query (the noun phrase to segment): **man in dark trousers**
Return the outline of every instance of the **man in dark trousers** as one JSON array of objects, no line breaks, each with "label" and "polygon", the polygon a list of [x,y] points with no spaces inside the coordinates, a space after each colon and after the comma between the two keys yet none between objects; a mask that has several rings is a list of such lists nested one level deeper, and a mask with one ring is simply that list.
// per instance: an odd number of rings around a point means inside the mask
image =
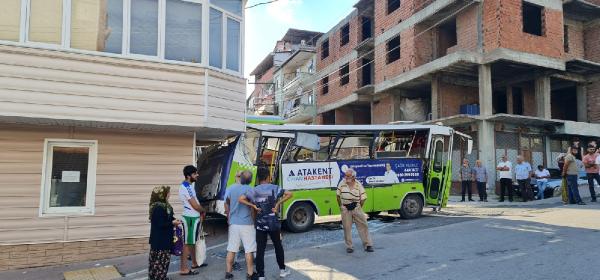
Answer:
[{"label": "man in dark trousers", "polygon": [[239,202],[249,206],[257,211],[255,224],[256,232],[257,251],[255,260],[257,273],[260,280],[265,278],[264,266],[264,256],[267,243],[267,237],[270,237],[275,249],[275,253],[280,272],[280,277],[287,277],[290,273],[284,262],[284,252],[281,239],[281,224],[277,214],[281,205],[292,197],[292,193],[284,190],[280,187],[270,183],[270,173],[268,168],[262,166],[257,169],[257,177],[259,184],[246,194],[241,196]]}]

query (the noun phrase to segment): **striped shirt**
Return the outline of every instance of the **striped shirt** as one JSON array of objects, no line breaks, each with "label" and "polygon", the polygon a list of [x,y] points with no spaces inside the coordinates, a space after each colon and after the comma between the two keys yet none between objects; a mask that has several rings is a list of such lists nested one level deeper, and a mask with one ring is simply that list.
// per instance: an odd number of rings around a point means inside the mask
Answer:
[{"label": "striped shirt", "polygon": [[339,197],[343,205],[346,205],[355,202],[360,203],[360,201],[368,199],[363,187],[360,182],[356,181],[354,187],[349,187],[346,183],[344,179],[339,185],[336,192],[337,196]]}]

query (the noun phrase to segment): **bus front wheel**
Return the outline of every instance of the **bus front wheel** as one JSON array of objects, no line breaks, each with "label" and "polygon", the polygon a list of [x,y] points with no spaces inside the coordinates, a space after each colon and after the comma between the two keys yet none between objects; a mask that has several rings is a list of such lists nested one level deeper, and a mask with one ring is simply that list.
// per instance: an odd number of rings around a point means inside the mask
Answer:
[{"label": "bus front wheel", "polygon": [[402,203],[400,210],[400,214],[402,218],[407,219],[413,219],[418,217],[421,215],[423,208],[423,202],[422,198],[418,195],[414,194],[410,194],[405,197],[405,198]]},{"label": "bus front wheel", "polygon": [[287,214],[286,223],[286,228],[292,232],[305,232],[311,229],[314,223],[315,219],[315,215],[313,207],[309,203],[303,202],[295,203],[289,210]]}]

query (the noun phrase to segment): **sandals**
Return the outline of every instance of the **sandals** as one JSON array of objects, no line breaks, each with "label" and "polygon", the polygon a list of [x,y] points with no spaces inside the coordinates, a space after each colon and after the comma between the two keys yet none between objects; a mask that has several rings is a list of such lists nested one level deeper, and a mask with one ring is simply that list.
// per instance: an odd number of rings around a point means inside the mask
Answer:
[{"label": "sandals", "polygon": [[187,273],[180,273],[181,276],[190,276],[197,275],[200,273],[194,270],[190,269]]},{"label": "sandals", "polygon": [[191,269],[198,269],[204,267],[205,267],[208,265],[205,263],[202,264],[198,266],[194,266],[196,267],[192,266]]}]

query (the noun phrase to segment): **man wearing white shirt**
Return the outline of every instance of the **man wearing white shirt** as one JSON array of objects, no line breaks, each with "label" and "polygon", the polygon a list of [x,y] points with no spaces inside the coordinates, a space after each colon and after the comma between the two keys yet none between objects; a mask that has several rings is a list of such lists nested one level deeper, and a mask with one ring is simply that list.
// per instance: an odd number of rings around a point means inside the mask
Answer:
[{"label": "man wearing white shirt", "polygon": [[394,171],[393,171],[390,163],[387,163],[386,166],[386,171],[384,175],[386,185],[387,184],[392,184],[399,183],[399,179],[397,173]]},{"label": "man wearing white shirt", "polygon": [[506,155],[501,156],[501,160],[497,166],[496,170],[498,171],[500,180],[501,190],[501,195],[500,202],[504,201],[505,190],[509,191],[508,192],[509,201],[511,202],[513,201],[512,178],[512,162],[508,161]]},{"label": "man wearing white shirt", "polygon": [[538,189],[537,199],[540,200],[544,198],[544,194],[543,194],[548,181],[548,178],[550,178],[550,174],[548,170],[543,167],[542,165],[538,165],[537,170],[534,171]]}]

